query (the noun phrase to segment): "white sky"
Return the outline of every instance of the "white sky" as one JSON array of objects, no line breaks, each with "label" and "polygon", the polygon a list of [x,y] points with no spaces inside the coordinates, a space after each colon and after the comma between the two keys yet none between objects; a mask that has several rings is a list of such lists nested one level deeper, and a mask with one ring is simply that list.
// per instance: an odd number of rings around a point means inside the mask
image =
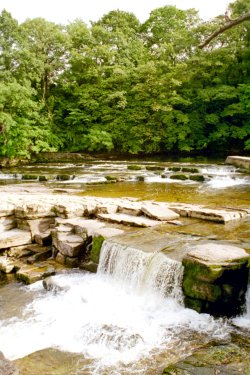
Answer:
[{"label": "white sky", "polygon": [[208,19],[224,13],[227,5],[234,0],[212,0],[208,1],[204,0],[0,0],[0,12],[4,9],[11,13],[14,18],[21,22],[28,18],[32,18],[41,17],[53,22],[65,24],[79,18],[83,19],[86,23],[100,19],[102,15],[107,13],[112,10],[120,9],[134,13],[141,22],[145,21],[148,17],[150,12],[154,9],[167,5],[175,5],[181,9],[195,8],[200,11],[200,16],[204,19]]}]

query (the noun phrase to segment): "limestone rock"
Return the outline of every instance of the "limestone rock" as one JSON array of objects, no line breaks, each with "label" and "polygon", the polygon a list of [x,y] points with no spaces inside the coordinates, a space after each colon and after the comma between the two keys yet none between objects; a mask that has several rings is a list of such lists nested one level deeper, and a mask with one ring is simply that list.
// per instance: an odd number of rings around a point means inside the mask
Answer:
[{"label": "limestone rock", "polygon": [[212,221],[220,223],[226,223],[231,221],[238,220],[246,216],[248,214],[244,211],[235,211],[211,209],[196,205],[184,204],[169,204],[169,208],[176,212],[183,217],[187,217],[196,218],[204,220]]},{"label": "limestone rock", "polygon": [[232,316],[241,312],[245,302],[245,293],[247,289],[248,279],[248,265],[249,255],[243,249],[228,245],[209,243],[198,246],[190,252],[183,260],[184,271],[183,282],[183,288],[186,306],[194,309],[200,312],[210,313],[214,315],[219,315]]},{"label": "limestone rock", "polygon": [[0,217],[13,216],[15,212],[15,206],[14,204],[2,201],[1,203],[0,210]]},{"label": "limestone rock", "polygon": [[33,202],[28,203],[24,204],[21,206],[17,206],[15,210],[15,214],[17,218],[24,219],[35,219],[47,217],[53,217],[56,215],[53,211],[53,205],[48,203],[42,202],[37,203]]},{"label": "limestone rock", "polygon": [[6,231],[10,230],[16,227],[16,221],[15,216],[9,216],[5,217],[0,217],[0,233]]},{"label": "limestone rock", "polygon": [[18,229],[14,229],[1,233],[0,234],[0,249],[2,249],[29,244],[32,242],[31,235],[32,234],[28,231],[24,231]]},{"label": "limestone rock", "polygon": [[118,206],[118,212],[124,214],[135,216],[138,216],[142,214],[141,207],[141,203],[137,202],[132,202],[122,201]]},{"label": "limestone rock", "polygon": [[153,203],[147,203],[142,205],[142,212],[146,215],[154,219],[162,221],[167,221],[174,220],[178,218],[179,218],[179,214],[178,214],[175,212],[166,207],[166,205]]},{"label": "limestone rock", "polygon": [[53,240],[53,244],[56,248],[62,255],[72,257],[76,257],[80,255],[81,254],[83,254],[86,246],[86,238],[84,239],[80,236],[69,233],[58,233],[54,232],[52,235]]},{"label": "limestone rock", "polygon": [[69,290],[70,287],[64,283],[62,279],[60,280],[59,278],[59,280],[52,276],[48,277],[43,280],[43,286],[45,290],[51,291],[55,293],[58,292],[65,291]]},{"label": "limestone rock", "polygon": [[121,214],[117,213],[119,214],[98,214],[98,218],[111,222],[117,222],[115,223],[125,224],[133,226],[144,227],[149,227],[159,225],[159,221],[153,220],[148,218],[144,216],[131,216],[127,214]]},{"label": "limestone rock", "polygon": [[241,167],[250,170],[250,157],[234,156],[228,156],[226,159],[225,163],[227,164],[231,164],[237,167]]},{"label": "limestone rock", "polygon": [[0,271],[6,274],[11,273],[15,268],[15,266],[13,262],[5,256],[0,256]]},{"label": "limestone rock", "polygon": [[17,271],[16,275],[17,279],[25,283],[26,284],[30,284],[38,281],[55,274],[55,268],[45,263],[44,264],[36,265],[29,265],[21,267],[20,270]]}]

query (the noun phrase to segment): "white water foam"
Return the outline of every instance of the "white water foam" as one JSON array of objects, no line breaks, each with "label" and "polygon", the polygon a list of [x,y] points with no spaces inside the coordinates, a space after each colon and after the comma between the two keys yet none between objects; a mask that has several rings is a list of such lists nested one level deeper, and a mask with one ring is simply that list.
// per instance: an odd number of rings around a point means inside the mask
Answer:
[{"label": "white water foam", "polygon": [[[29,293],[36,294],[34,301],[24,308],[22,316],[18,318],[14,317],[0,321],[0,348],[8,358],[15,359],[44,348],[52,347],[71,352],[82,353],[85,358],[94,359],[94,370],[85,374],[97,374],[110,373],[106,370],[110,366],[115,366],[117,370],[111,374],[121,374],[119,367],[123,365],[128,366],[144,359],[148,359],[167,350],[174,352],[182,351],[188,340],[192,341],[194,335],[201,335],[210,338],[218,338],[227,336],[227,329],[222,321],[216,320],[205,314],[199,314],[192,310],[186,309],[178,302],[180,295],[179,288],[181,269],[177,262],[167,260],[162,254],[147,254],[130,248],[124,249],[106,243],[103,248],[99,270],[97,274],[80,273],[53,276],[56,282],[66,289],[56,294],[43,290],[41,282],[26,288]],[[191,332],[191,336],[187,336],[187,332]],[[143,368],[141,373],[146,373]]]},{"label": "white water foam", "polygon": [[241,316],[234,318],[233,321],[234,324],[239,327],[249,329],[250,331],[250,286],[248,286],[248,289],[246,297],[246,309],[245,313]]},{"label": "white water foam", "polygon": [[227,187],[231,187],[241,185],[246,185],[250,184],[250,183],[249,179],[245,178],[241,178],[228,176],[217,176],[215,177],[214,177],[209,181],[207,183],[208,186],[215,189],[222,189]]}]

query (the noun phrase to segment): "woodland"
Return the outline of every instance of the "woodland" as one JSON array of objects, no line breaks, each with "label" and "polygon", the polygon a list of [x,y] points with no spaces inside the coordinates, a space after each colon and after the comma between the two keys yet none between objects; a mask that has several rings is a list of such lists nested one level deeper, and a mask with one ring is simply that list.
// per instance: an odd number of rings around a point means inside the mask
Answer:
[{"label": "woodland", "polygon": [[55,24],[41,18],[29,19],[19,24],[6,9],[0,15],[0,156],[11,158],[29,158],[34,154],[46,151],[60,151],[144,155],[167,154],[198,154],[233,153],[250,154],[250,0],[237,0],[229,6],[228,12],[209,21],[201,20],[196,9],[180,10],[173,6],[166,6],[153,10],[145,22],[141,24],[134,14],[118,10],[111,11],[96,22],[87,25],[80,18],[66,25]]}]

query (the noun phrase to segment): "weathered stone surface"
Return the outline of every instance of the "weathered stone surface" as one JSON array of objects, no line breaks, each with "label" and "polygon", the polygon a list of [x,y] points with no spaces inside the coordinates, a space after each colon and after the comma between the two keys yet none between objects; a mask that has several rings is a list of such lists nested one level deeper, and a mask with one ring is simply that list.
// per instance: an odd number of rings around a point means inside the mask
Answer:
[{"label": "weathered stone surface", "polygon": [[86,238],[83,239],[82,237],[69,233],[60,233],[54,232],[52,235],[53,240],[53,244],[59,252],[65,256],[74,257],[76,257],[84,253],[84,252],[86,245]]},{"label": "weathered stone surface", "polygon": [[245,250],[236,246],[212,243],[207,244],[203,244],[195,247],[196,248],[189,252],[188,258],[192,258],[197,260],[201,263],[205,264],[208,266],[227,266],[240,264],[248,262],[249,256]]},{"label": "weathered stone surface", "polygon": [[111,222],[112,222],[129,225],[133,226],[144,227],[149,227],[159,225],[159,221],[153,220],[148,218],[144,216],[131,216],[127,214],[98,214],[98,218]]},{"label": "weathered stone surface", "polygon": [[[52,218],[44,218],[29,220],[18,220],[18,228],[25,230],[29,230],[30,231],[32,236],[32,240],[34,240],[36,235],[38,239],[39,237],[40,236],[48,241],[51,239],[50,232],[51,227],[54,223],[55,221],[54,217]],[[43,244],[44,240],[43,242],[39,244]]]},{"label": "weathered stone surface", "polygon": [[0,211],[0,217],[11,216],[13,216],[15,212],[15,204],[10,203],[6,202],[3,200],[2,202],[1,200]]},{"label": "weathered stone surface", "polygon": [[162,375],[213,375],[217,374],[226,375],[248,375],[250,366],[249,359],[249,348],[230,343],[226,345],[217,345],[196,350],[192,355],[176,363],[165,368]]},{"label": "weathered stone surface", "polygon": [[186,306],[194,309],[200,312],[210,313],[214,315],[221,315],[232,316],[240,313],[245,301],[245,293],[247,289],[248,279],[248,265],[249,255],[243,249],[233,246],[210,243],[209,244],[199,245],[186,256],[183,260],[184,271],[183,282],[183,290],[185,297],[185,302]]},{"label": "weathered stone surface", "polygon": [[45,263],[38,266],[30,265],[24,266],[19,270],[17,271],[16,275],[17,279],[25,283],[26,284],[30,284],[43,279],[47,277],[55,274],[55,268]]},{"label": "weathered stone surface", "polygon": [[64,281],[61,279],[59,280],[52,276],[48,277],[43,280],[43,286],[45,290],[51,291],[55,293],[57,292],[66,291],[70,289],[69,285],[66,285]]},{"label": "weathered stone surface", "polygon": [[2,352],[0,352],[0,375],[21,375],[20,371],[19,370],[14,363],[13,363],[5,358]]},{"label": "weathered stone surface", "polygon": [[167,221],[174,220],[178,218],[179,218],[179,214],[178,214],[175,212],[166,207],[167,206],[163,204],[151,203],[147,203],[142,205],[142,212],[146,215],[154,219],[162,221]]},{"label": "weathered stone surface", "polygon": [[15,214],[17,218],[24,219],[35,219],[47,217],[53,217],[56,215],[53,211],[53,205],[43,202],[36,203],[34,202],[29,202],[31,203],[22,204],[22,206],[17,206],[15,210]]},{"label": "weathered stone surface", "polygon": [[1,233],[0,234],[0,249],[10,248],[11,247],[24,245],[26,244],[30,244],[32,241],[31,237],[31,233],[28,231],[24,231],[17,229],[12,229],[12,230]]},{"label": "weathered stone surface", "polygon": [[[71,219],[66,219],[62,220],[62,218],[60,221],[56,220],[57,225],[59,224],[58,230],[60,231],[61,226],[63,225],[63,231],[67,232],[67,227],[73,233],[80,235],[85,234],[89,236],[93,235],[98,229],[104,227],[105,225],[104,223],[98,220],[93,219],[77,218],[73,218]],[[57,231],[57,226],[56,229]]]},{"label": "weathered stone surface", "polygon": [[198,218],[204,220],[212,221],[220,223],[226,223],[231,221],[238,220],[246,216],[248,212],[242,211],[237,211],[221,210],[211,209],[196,205],[182,204],[178,204],[172,203],[168,205],[173,211],[177,212],[180,216],[185,217]]},{"label": "weathered stone surface", "polygon": [[52,251],[51,247],[40,247],[39,251],[38,251],[33,255],[28,258],[27,261],[28,264],[34,264],[34,263],[39,261],[43,261],[47,259],[52,256]]},{"label": "weathered stone surface", "polygon": [[0,233],[6,231],[10,230],[16,227],[16,220],[14,214],[13,216],[1,217],[0,218]]},{"label": "weathered stone surface", "polygon": [[15,268],[15,264],[9,259],[5,256],[0,256],[0,272],[2,272],[6,274],[11,273]]},{"label": "weathered stone surface", "polygon": [[226,159],[225,163],[227,164],[231,164],[237,167],[241,167],[250,170],[250,157],[234,156],[228,156]]},{"label": "weathered stone surface", "polygon": [[74,202],[70,201],[72,202],[65,202],[60,204],[56,204],[53,209],[56,215],[62,218],[67,218],[80,217],[84,216],[85,210],[86,209],[83,203],[79,202]]},{"label": "weathered stone surface", "polygon": [[118,206],[118,212],[124,214],[135,216],[138,216],[142,214],[141,208],[142,204],[138,202],[130,202],[123,200],[125,201],[121,201]]}]

